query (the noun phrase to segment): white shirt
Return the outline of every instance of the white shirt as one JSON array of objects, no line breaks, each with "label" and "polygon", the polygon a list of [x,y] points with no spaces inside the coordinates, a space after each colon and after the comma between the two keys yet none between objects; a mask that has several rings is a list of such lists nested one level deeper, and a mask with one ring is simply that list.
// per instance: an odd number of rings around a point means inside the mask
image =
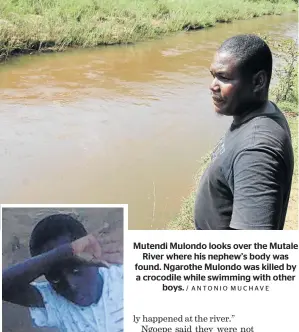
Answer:
[{"label": "white shirt", "polygon": [[43,298],[45,308],[34,307],[29,309],[34,325],[40,327],[56,327],[62,332],[123,332],[123,265],[114,265],[108,268],[99,268],[99,272],[103,278],[104,283],[102,295],[98,303],[85,307],[77,305],[69,301],[54,291],[48,282],[36,282],[32,283],[40,292]]}]

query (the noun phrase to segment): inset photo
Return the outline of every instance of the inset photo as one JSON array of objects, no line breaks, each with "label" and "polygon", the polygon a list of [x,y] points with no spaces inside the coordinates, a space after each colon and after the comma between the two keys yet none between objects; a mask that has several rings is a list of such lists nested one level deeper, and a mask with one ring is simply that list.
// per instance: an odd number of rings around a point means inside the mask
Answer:
[{"label": "inset photo", "polygon": [[66,332],[123,332],[123,229],[127,222],[127,205],[3,205],[1,209],[2,223],[2,304],[3,332],[61,331]]}]

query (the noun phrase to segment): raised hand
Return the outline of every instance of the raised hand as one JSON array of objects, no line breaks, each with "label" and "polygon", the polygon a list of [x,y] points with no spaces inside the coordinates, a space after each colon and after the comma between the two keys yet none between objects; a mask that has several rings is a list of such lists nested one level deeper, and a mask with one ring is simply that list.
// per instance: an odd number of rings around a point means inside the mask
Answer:
[{"label": "raised hand", "polygon": [[103,251],[103,255],[104,259],[107,263],[122,264],[123,262],[123,230],[121,229],[115,229],[115,230],[104,233],[100,231],[96,231],[92,233],[97,239]]},{"label": "raised hand", "polygon": [[97,231],[90,234],[72,242],[71,245],[74,257],[83,263],[95,265],[101,265],[107,266],[110,264],[123,264],[123,254],[122,233],[116,232],[103,236],[103,231]]},{"label": "raised hand", "polygon": [[88,235],[83,237],[72,242],[71,245],[74,258],[79,260],[80,262],[85,263],[93,264],[98,265],[96,264],[101,264],[103,260],[102,250],[96,238],[91,234]]}]

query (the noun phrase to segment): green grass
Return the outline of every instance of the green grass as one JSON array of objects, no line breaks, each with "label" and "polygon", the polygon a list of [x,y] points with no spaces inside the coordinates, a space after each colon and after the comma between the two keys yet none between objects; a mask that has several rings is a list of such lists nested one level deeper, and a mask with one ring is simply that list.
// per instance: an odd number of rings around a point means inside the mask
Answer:
[{"label": "green grass", "polygon": [[[200,161],[199,170],[196,176],[195,181],[195,185],[189,196],[183,200],[180,211],[176,217],[167,224],[166,229],[177,230],[189,230],[194,229],[194,206],[196,190],[201,176],[208,165],[210,161],[209,153]],[[293,147],[295,159],[294,172],[291,192],[286,220],[285,229],[298,229],[298,116],[294,116],[290,117],[287,117],[291,132],[292,136]]]},{"label": "green grass", "polygon": [[193,187],[189,196],[183,199],[181,207],[179,212],[177,216],[166,225],[166,229],[173,230],[189,230],[194,229],[194,208],[196,192],[200,179],[203,173],[209,164],[211,159],[210,157],[211,151],[205,155],[199,162],[199,166],[198,171],[195,177],[195,184],[194,189]]},{"label": "green grass", "polygon": [[0,0],[0,58],[4,59],[12,54],[51,50],[62,50],[68,47],[93,47],[112,44],[134,42],[155,37],[184,29],[197,29],[212,26],[217,22],[229,22],[233,20],[246,19],[264,15],[279,14],[298,9],[294,0],[271,1],[261,0],[226,0],[140,0]]},{"label": "green grass", "polygon": [[294,171],[293,175],[292,186],[289,203],[288,210],[286,218],[286,224],[285,229],[298,229],[298,174],[298,120],[297,116],[288,119],[289,125],[291,130],[293,146],[295,160],[294,167]]}]

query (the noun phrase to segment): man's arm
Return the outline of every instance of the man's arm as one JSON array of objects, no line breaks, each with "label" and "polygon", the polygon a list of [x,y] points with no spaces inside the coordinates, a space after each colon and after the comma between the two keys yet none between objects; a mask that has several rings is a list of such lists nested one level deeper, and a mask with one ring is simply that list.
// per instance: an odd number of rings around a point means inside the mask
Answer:
[{"label": "man's arm", "polygon": [[58,264],[73,257],[72,247],[71,244],[66,244],[45,253],[29,259],[4,270],[2,274],[2,300],[28,307],[44,307],[43,299],[39,291],[33,286],[30,283],[42,275],[44,275],[54,264]]},{"label": "man's arm", "polygon": [[284,176],[285,168],[283,161],[279,155],[273,151],[267,148],[256,148],[246,150],[240,153],[235,160],[232,173],[234,186],[234,194],[233,211],[230,226],[233,229],[262,230],[278,229],[283,211],[283,193],[285,184],[283,180]]}]

